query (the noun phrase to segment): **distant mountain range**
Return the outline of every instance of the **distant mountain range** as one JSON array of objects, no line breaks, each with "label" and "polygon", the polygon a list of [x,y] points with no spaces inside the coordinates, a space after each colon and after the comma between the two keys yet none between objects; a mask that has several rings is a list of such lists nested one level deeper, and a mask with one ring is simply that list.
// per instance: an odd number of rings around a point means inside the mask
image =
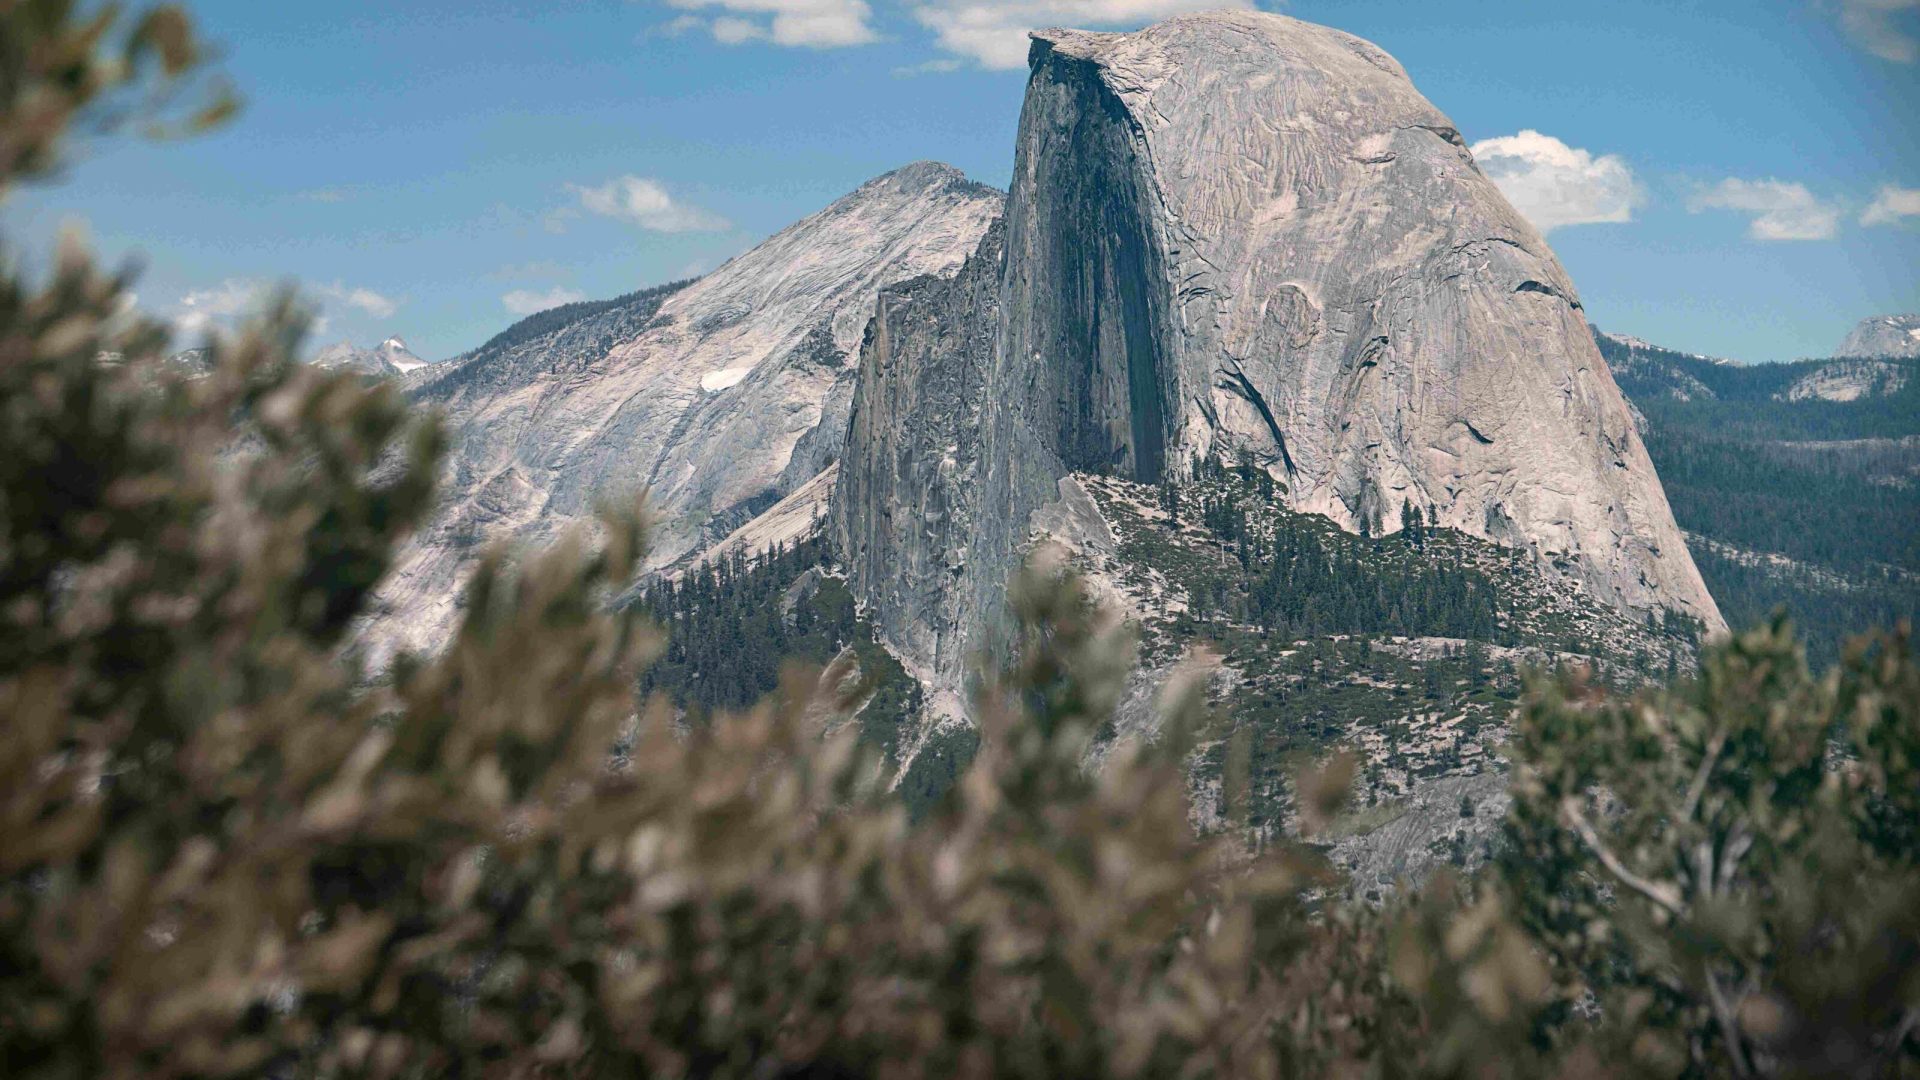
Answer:
[{"label": "distant mountain range", "polygon": [[346,340],[327,346],[316,353],[311,362],[316,366],[331,369],[341,368],[355,370],[374,375],[403,375],[429,366],[429,362],[415,355],[400,337],[393,335],[371,349],[363,349]]},{"label": "distant mountain range", "polygon": [[1594,337],[1619,386],[1643,411],[1651,401],[1738,404],[1750,408],[1765,403],[1807,402],[1860,403],[1858,411],[1772,409],[1726,416],[1732,422],[1788,425],[1767,432],[1777,438],[1821,438],[1832,432],[1838,438],[1866,428],[1881,434],[1904,430],[1905,418],[1898,414],[1920,372],[1920,358],[1846,356],[1779,363],[1751,364],[1681,352],[1594,328]]},{"label": "distant mountain range", "polygon": [[1782,607],[1796,620],[1817,663],[1831,662],[1847,635],[1902,619],[1920,619],[1920,358],[1837,358],[1749,366],[1663,349],[1632,338],[1596,331],[1596,339],[1617,381],[1639,414],[1639,424],[1675,516],[1709,587],[1732,626],[1750,625]]},{"label": "distant mountain range", "polygon": [[[388,338],[373,348],[362,348],[349,341],[342,341],[322,348],[309,359],[315,367],[332,370],[348,370],[379,378],[398,377],[430,368],[434,365],[414,354],[397,334]],[[196,372],[204,371],[208,362],[208,348],[195,347],[177,351],[168,357],[168,363]]]}]

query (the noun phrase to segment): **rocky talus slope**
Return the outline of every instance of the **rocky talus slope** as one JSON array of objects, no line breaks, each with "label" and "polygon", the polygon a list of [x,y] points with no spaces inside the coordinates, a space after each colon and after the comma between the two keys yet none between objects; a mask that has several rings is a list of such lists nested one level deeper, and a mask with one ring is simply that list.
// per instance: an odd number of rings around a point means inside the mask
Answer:
[{"label": "rocky talus slope", "polygon": [[439,513],[410,544],[381,594],[390,614],[366,628],[363,637],[376,656],[398,647],[435,649],[453,624],[459,590],[482,546],[496,539],[543,543],[573,522],[590,518],[598,500],[648,490],[660,521],[651,560],[656,570],[695,556],[804,486],[835,461],[844,437],[856,355],[879,288],[895,281],[956,270],[1001,210],[1002,194],[937,163],[916,163],[880,177],[688,286],[636,294],[611,305],[582,305],[579,317],[533,318],[526,333],[511,331],[461,360],[409,378],[415,398],[444,410],[453,439]]},{"label": "rocky talus slope", "polygon": [[1877,316],[1862,320],[1846,337],[1835,355],[1840,357],[1878,358],[1887,357],[1920,357],[1920,313]]},{"label": "rocky talus slope", "polygon": [[1408,505],[1432,522],[1524,551],[1602,601],[1629,612],[1679,611],[1717,630],[1721,617],[1694,567],[1629,412],[1589,333],[1576,292],[1545,243],[1480,172],[1456,131],[1382,50],[1347,34],[1271,14],[1230,12],[1181,17],[1130,35],[1051,30],[1035,33],[1003,235],[994,232],[956,280],[888,292],[866,348],[833,518],[856,594],[870,598],[890,642],[951,685],[988,636],[1008,573],[1029,541],[1032,513],[1060,499],[1059,479],[1077,470],[1148,482],[1187,476],[1208,457],[1257,462],[1276,482],[1277,499],[1355,531],[1393,532]]}]

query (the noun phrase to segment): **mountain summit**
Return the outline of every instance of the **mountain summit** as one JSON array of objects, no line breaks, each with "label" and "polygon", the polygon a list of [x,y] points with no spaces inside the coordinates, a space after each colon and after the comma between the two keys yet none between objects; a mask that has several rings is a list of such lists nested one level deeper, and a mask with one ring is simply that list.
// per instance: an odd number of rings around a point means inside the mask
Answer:
[{"label": "mountain summit", "polygon": [[657,517],[650,570],[691,558],[790,496],[823,504],[844,435],[856,356],[880,287],[920,275],[953,273],[1002,207],[1002,194],[941,163],[918,162],[882,175],[696,281],[528,318],[476,351],[438,368],[413,392],[444,411],[454,438],[436,517],[411,541],[383,595],[399,614],[369,631],[374,644],[436,648],[456,615],[455,598],[484,540],[542,542],[573,521],[590,518],[598,500],[646,491]]},{"label": "mountain summit", "polygon": [[952,283],[907,284],[884,295],[863,363],[834,521],[857,593],[875,597],[877,621],[901,650],[953,677],[967,662],[1042,509],[1065,497],[1069,473],[1103,473],[1150,483],[1187,478],[1206,459],[1258,465],[1286,505],[1369,535],[1398,530],[1407,507],[1434,523],[1531,553],[1544,573],[1563,575],[1612,606],[1646,615],[1674,609],[1717,629],[1724,625],[1690,558],[1628,409],[1589,333],[1575,288],[1545,242],[1481,172],[1452,123],[1420,95],[1393,57],[1355,36],[1276,15],[1234,11],[1181,17],[1135,33],[1035,32],[1005,222]]},{"label": "mountain summit", "polygon": [[402,374],[425,367],[429,363],[414,354],[399,336],[391,336],[373,350],[383,361]]},{"label": "mountain summit", "polygon": [[400,337],[393,335],[372,349],[363,349],[348,341],[342,341],[325,347],[315,354],[311,361],[314,365],[325,368],[344,368],[380,376],[403,375],[429,366],[429,362],[412,353]]},{"label": "mountain summit", "polygon": [[1846,337],[1835,356],[1851,358],[1920,357],[1920,314],[1909,313],[1877,316],[1862,320]]}]

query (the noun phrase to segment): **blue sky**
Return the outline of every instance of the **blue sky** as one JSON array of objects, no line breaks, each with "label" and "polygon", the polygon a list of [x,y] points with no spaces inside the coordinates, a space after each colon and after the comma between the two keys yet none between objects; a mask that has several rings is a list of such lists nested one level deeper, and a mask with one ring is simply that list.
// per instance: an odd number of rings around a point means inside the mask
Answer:
[{"label": "blue sky", "polygon": [[[310,4],[207,0],[191,4],[248,107],[221,133],[184,144],[102,143],[83,147],[61,183],[27,192],[4,210],[8,225],[42,261],[62,223],[80,222],[109,258],[141,260],[140,306],[190,328],[227,320],[267,283],[297,278],[324,311],[323,338],[371,343],[397,332],[429,360],[456,354],[545,303],[613,295],[706,269],[881,172],[919,158],[941,159],[1004,187],[1024,80],[1022,30],[1035,24],[1125,28],[1196,6],[1195,0],[581,0],[398,0]],[[1461,0],[1295,0],[1275,9],[1357,33],[1393,52],[1555,246],[1598,324],[1681,349],[1756,361],[1826,354],[1861,316],[1920,309],[1920,0],[1741,0],[1589,3]]]}]

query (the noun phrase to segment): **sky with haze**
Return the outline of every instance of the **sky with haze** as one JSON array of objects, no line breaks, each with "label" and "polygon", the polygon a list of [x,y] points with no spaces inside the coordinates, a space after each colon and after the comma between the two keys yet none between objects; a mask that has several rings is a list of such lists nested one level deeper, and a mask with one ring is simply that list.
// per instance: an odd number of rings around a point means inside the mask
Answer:
[{"label": "sky with haze", "polygon": [[[1127,30],[1179,12],[1224,5],[1183,0],[331,0],[325,3],[188,0],[247,107],[228,128],[189,143],[102,142],[84,145],[60,182],[24,192],[4,210],[28,264],[44,266],[60,229],[77,223],[108,258],[140,262],[139,306],[195,336],[232,321],[277,281],[297,280],[323,317],[318,341],[374,342],[397,333],[428,360],[469,350],[522,315],[568,300],[606,297],[707,270],[878,174],[916,159],[939,159],[1004,188],[1025,77],[1025,28],[1054,25]],[[1259,6],[1361,35],[1398,57],[1422,92],[1456,122],[1485,170],[1548,236],[1598,325],[1683,350],[1761,362],[1828,354],[1860,317],[1920,309],[1920,0],[1553,0],[1295,0]]]}]

